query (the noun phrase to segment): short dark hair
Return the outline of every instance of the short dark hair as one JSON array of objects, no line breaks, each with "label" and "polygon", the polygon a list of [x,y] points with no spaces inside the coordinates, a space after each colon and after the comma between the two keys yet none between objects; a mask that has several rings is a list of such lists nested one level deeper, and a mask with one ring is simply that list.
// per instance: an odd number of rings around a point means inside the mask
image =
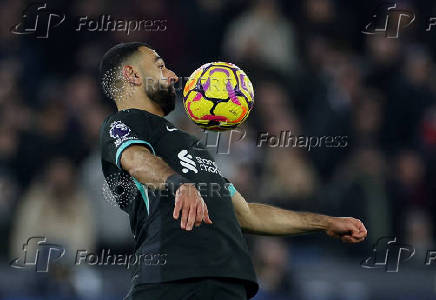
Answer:
[{"label": "short dark hair", "polygon": [[115,68],[120,67],[123,62],[130,57],[137,51],[139,47],[146,47],[152,49],[147,43],[143,42],[129,42],[127,43],[121,43],[116,45],[107,51],[104,55],[100,62],[99,69],[101,84],[106,95],[114,100],[112,95],[110,95],[109,89],[111,88],[110,85],[114,84],[114,81],[109,82],[108,77],[108,73],[112,72]]}]

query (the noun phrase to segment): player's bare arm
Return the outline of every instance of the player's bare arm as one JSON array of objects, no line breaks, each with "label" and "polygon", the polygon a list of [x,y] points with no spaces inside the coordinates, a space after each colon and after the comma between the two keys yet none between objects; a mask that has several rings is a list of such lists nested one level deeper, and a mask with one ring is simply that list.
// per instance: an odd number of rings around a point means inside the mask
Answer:
[{"label": "player's bare arm", "polygon": [[[159,189],[164,189],[168,180],[171,176],[176,175],[175,171],[171,169],[165,161],[151,153],[146,147],[138,145],[132,145],[123,151],[121,158],[121,167],[140,182],[148,186]],[[173,213],[173,218],[178,219],[181,213],[181,228],[188,231],[192,230],[193,226],[198,226],[203,222],[210,224],[212,223],[209,217],[207,207],[203,199],[198,191],[193,184],[188,183],[184,183],[176,190],[175,201],[175,205]]]},{"label": "player's bare arm", "polygon": [[357,219],[349,217],[334,217],[318,214],[306,212],[299,212],[282,209],[268,205],[257,203],[248,203],[240,193],[236,192],[232,198],[233,205],[239,222],[243,231],[250,233],[266,235],[293,235],[316,231],[323,231],[330,236],[341,239],[343,242],[356,243],[363,241],[367,235],[367,230],[361,221]]}]

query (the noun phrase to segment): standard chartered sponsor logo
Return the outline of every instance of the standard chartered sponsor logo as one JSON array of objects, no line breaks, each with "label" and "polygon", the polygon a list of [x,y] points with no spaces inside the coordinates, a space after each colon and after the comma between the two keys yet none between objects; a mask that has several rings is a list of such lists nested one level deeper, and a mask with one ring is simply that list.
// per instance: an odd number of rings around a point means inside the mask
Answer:
[{"label": "standard chartered sponsor logo", "polygon": [[185,150],[181,150],[178,154],[178,158],[180,159],[180,164],[184,167],[182,170],[183,173],[185,173],[189,172],[189,170],[193,171],[194,173],[198,173],[198,171],[196,167],[196,163],[192,160],[192,155],[188,154],[188,151],[184,149]]},{"label": "standard chartered sponsor logo", "polygon": [[211,173],[215,173],[221,175],[221,173],[217,166],[215,161],[197,156],[195,158],[195,162],[193,156],[189,154],[187,150],[183,149],[185,150],[181,150],[178,154],[178,158],[180,159],[180,163],[183,167],[182,172],[186,174],[190,171],[193,171],[194,173],[198,173],[198,170],[203,171],[205,171]]},{"label": "standard chartered sponsor logo", "polygon": [[199,169],[210,173],[215,173],[221,175],[222,175],[220,171],[217,166],[215,161],[209,159],[205,159],[197,156],[196,158],[197,162],[199,165]]}]

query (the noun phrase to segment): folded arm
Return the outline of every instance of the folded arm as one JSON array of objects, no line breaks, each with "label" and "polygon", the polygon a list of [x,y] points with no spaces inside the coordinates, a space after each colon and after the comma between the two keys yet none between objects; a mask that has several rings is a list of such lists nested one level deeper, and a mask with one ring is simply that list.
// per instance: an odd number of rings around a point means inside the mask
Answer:
[{"label": "folded arm", "polygon": [[257,203],[249,203],[237,192],[233,195],[232,200],[239,223],[244,232],[265,235],[295,235],[310,232],[323,231],[331,237],[339,238],[344,242],[348,242],[355,243],[363,241],[367,235],[366,229],[360,220],[353,218],[332,217],[324,215],[307,212],[299,212],[282,209],[268,205]]},{"label": "folded arm", "polygon": [[131,176],[135,178],[140,182],[150,187],[158,189],[164,189],[168,178],[177,173],[171,169],[165,161],[161,158],[152,154],[144,145],[132,145],[122,152],[121,163],[122,168],[128,172]]},{"label": "folded arm", "polygon": [[189,183],[189,181],[176,173],[163,159],[154,155],[145,147],[141,145],[132,145],[123,151],[121,155],[121,167],[137,180],[144,185],[158,189],[164,189],[168,185],[174,183],[169,180],[175,177],[175,181],[181,185],[174,188],[175,190],[175,204],[173,212],[173,218],[177,220],[181,214],[181,228],[188,231],[192,230],[194,225],[198,226],[203,222],[210,224],[213,222],[209,218],[207,206],[200,194],[194,185]]}]

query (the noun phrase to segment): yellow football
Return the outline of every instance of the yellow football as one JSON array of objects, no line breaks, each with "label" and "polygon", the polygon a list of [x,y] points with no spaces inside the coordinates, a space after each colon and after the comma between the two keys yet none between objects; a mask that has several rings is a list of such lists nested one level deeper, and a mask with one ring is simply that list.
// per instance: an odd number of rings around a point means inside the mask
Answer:
[{"label": "yellow football", "polygon": [[253,86],[246,73],[234,64],[223,62],[211,62],[203,65],[192,73],[185,85],[183,92],[184,105],[186,112],[191,120],[200,127],[209,130],[221,131],[234,128],[246,120],[254,104],[254,93]]}]

